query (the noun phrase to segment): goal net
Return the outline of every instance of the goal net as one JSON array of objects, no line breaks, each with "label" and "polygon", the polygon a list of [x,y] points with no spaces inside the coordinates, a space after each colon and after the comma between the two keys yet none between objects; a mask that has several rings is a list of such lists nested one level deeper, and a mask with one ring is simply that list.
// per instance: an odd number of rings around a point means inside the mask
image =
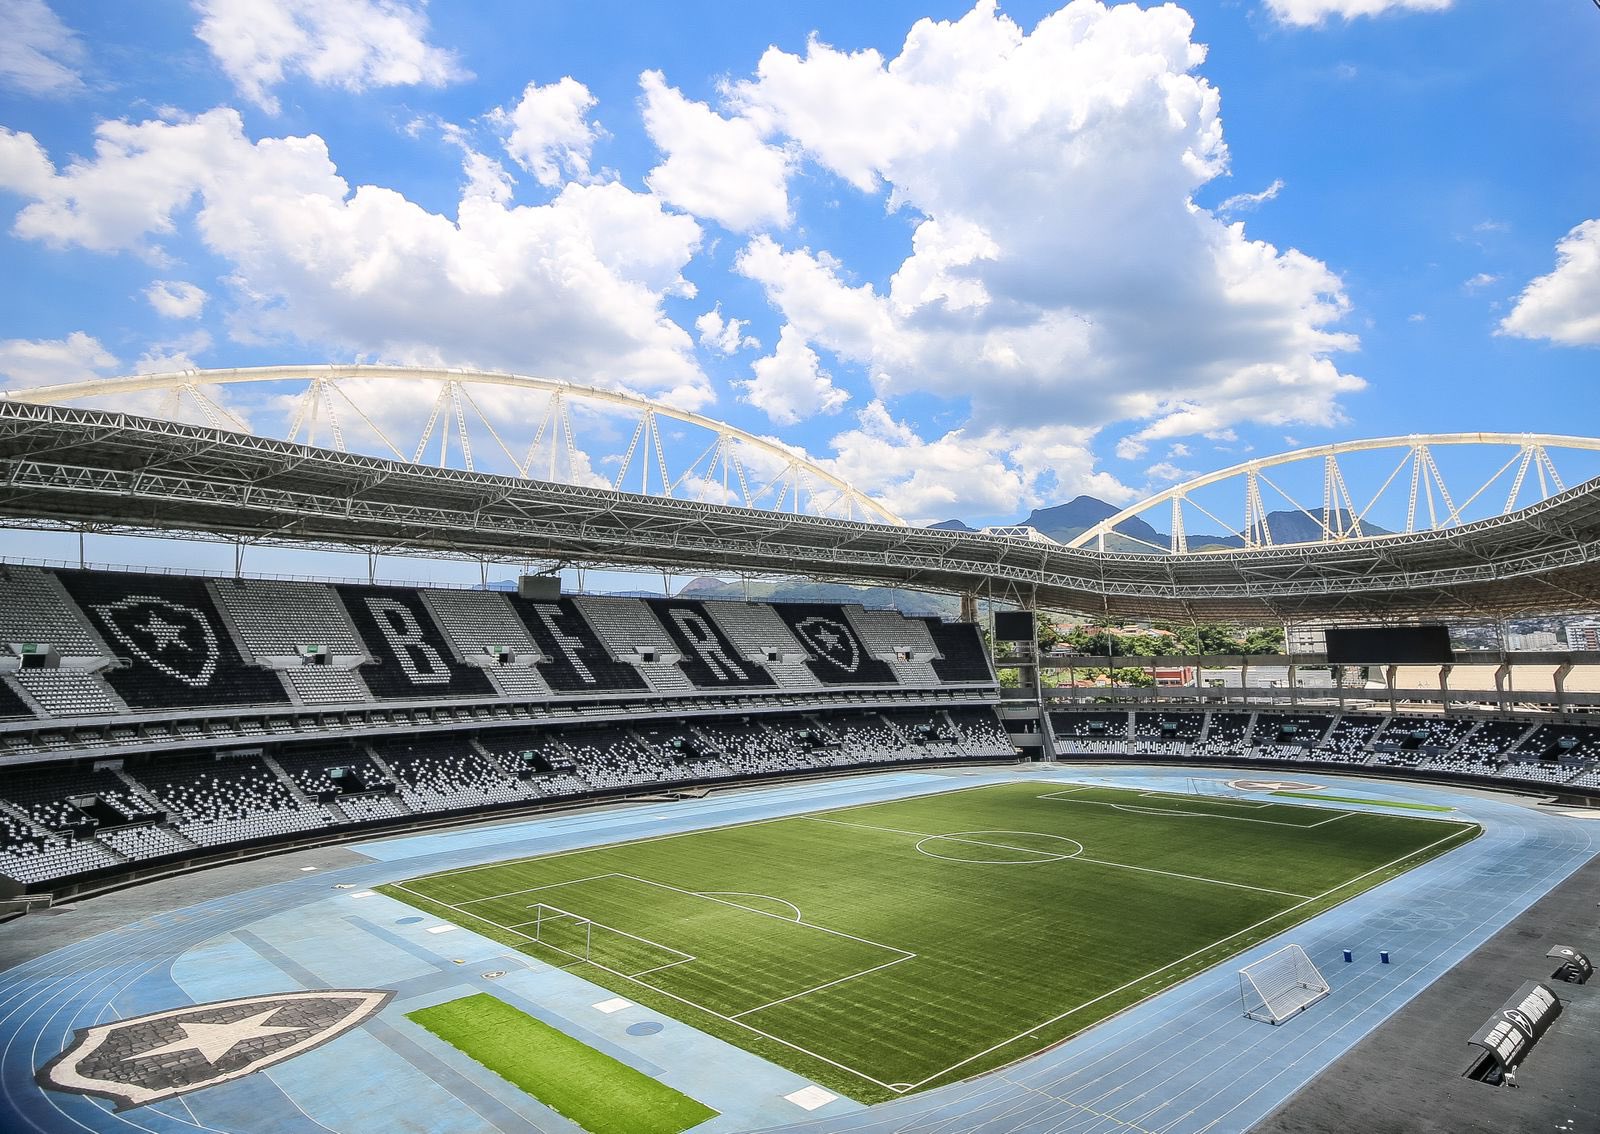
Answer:
[{"label": "goal net", "polygon": [[695,960],[691,954],[631,932],[614,927],[547,903],[537,903],[529,907],[533,919],[516,928],[538,946],[577,962],[585,962],[625,976],[635,977]]},{"label": "goal net", "polygon": [[591,960],[595,925],[591,920],[553,906],[541,903],[533,906],[534,919],[527,935],[546,947],[581,961]]},{"label": "goal net", "polygon": [[1301,946],[1291,944],[1239,970],[1241,997],[1246,1017],[1276,1025],[1304,1010],[1329,994],[1329,986]]}]

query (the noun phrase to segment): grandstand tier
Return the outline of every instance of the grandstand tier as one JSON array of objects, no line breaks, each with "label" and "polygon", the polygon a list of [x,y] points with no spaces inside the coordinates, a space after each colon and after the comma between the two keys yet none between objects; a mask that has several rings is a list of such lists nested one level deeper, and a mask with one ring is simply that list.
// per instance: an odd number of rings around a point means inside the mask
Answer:
[{"label": "grandstand tier", "polygon": [[510,603],[544,658],[537,665],[538,672],[551,689],[561,692],[641,692],[650,687],[636,668],[614,658],[569,597],[553,602],[536,602],[510,597]]},{"label": "grandstand tier", "polygon": [[855,685],[896,684],[896,679],[889,665],[872,657],[849,622],[841,606],[820,604],[774,604],[773,609],[808,655],[807,667],[818,680],[827,685]]},{"label": "grandstand tier", "polygon": [[289,698],[281,682],[270,672],[245,664],[202,579],[183,576],[61,571],[59,580],[101,637],[123,661],[123,665],[103,671],[107,683],[131,707],[156,710],[188,706],[282,704]]},{"label": "grandstand tier", "polygon": [[704,689],[722,689],[738,687],[772,687],[776,682],[762,667],[741,657],[733,643],[712,621],[703,603],[682,599],[648,599],[646,604],[659,620],[680,653],[679,667],[697,687]]},{"label": "grandstand tier", "polygon": [[444,639],[417,590],[394,587],[343,585],[336,588],[369,654],[378,661],[361,667],[361,677],[376,696],[386,699],[429,697],[493,697],[495,688],[481,670],[454,662]]}]

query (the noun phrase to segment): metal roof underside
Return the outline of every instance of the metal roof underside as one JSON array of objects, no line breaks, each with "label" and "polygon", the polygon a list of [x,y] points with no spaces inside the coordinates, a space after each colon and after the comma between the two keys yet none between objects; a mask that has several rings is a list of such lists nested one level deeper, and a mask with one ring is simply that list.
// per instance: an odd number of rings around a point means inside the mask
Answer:
[{"label": "metal roof underside", "polygon": [[230,539],[507,561],[546,560],[575,565],[661,568],[675,572],[780,574],[983,595],[1110,618],[1261,622],[1420,618],[1473,619],[1600,609],[1600,478],[1516,513],[1454,528],[1341,543],[1180,555],[1108,553],[974,533],[899,527],[740,508],[425,466],[274,441],[243,434],[94,410],[0,402],[0,514],[10,526],[83,527],[134,534],[201,534]]}]

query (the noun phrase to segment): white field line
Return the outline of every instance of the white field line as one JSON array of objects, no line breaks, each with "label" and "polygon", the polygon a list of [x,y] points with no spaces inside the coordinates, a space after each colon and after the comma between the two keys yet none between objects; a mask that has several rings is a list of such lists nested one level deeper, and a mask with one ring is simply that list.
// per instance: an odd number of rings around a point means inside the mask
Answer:
[{"label": "white field line", "polygon": [[1146,807],[1103,801],[1080,800],[1066,797],[1066,793],[1047,793],[1036,797],[1042,799],[1060,799],[1064,802],[1090,806],[1100,806],[1135,814],[1182,817],[1208,818],[1236,822],[1242,822],[1310,830],[1347,817],[1356,813],[1325,808],[1305,808],[1309,810],[1322,810],[1331,812],[1329,818],[1313,823],[1295,823],[1208,812]]},{"label": "white field line", "polygon": [[913,958],[917,954],[907,953],[882,964],[844,976],[743,1011],[734,1014],[732,1018],[738,1018],[773,1007],[858,978]]},{"label": "white field line", "polygon": [[796,925],[873,947],[901,954],[901,960],[917,956],[916,954],[899,948],[834,929],[806,922],[794,922],[780,915],[747,907],[704,893],[695,892],[665,883],[625,874],[619,875],[644,884],[659,887],[733,908],[758,916],[770,918],[791,925]]},{"label": "white field line", "polygon": [[1022,1031],[911,1085],[915,1088],[947,1074],[1034,1032],[1046,1027],[1208,951],[1295,911],[1408,859],[1422,854],[1465,833],[1457,831],[1423,847],[1411,851],[1391,861],[1338,884],[1320,894],[1271,915],[1253,924],[1217,940],[1187,955],[1151,971]]},{"label": "white field line", "polygon": [[480,898],[472,899],[459,903],[457,907],[494,901],[509,897],[611,877],[621,876],[614,872],[609,872],[569,880],[525,888]]},{"label": "white field line", "polygon": [[[1179,873],[1160,869],[1086,857],[1081,854],[1059,855],[1038,861],[1077,861],[1115,868],[1167,876],[1207,884],[1260,892],[1297,899],[1309,899],[1306,895],[1206,877]],[[837,820],[815,819],[814,821],[900,834],[923,839],[941,839],[1027,853],[1050,854],[1023,847],[1014,847],[982,842],[957,835],[932,835],[889,828],[847,823]]]},{"label": "white field line", "polygon": [[[753,892],[725,891],[705,891],[696,893],[698,897],[725,897],[744,896],[760,898],[785,905],[795,912],[793,920],[797,923],[803,922],[802,911],[792,902],[770,895]],[[764,912],[753,908],[745,906],[739,903],[729,903],[757,913]]]},{"label": "white field line", "polygon": [[1275,806],[1272,802],[1243,800],[1216,796],[1207,796],[1199,793],[1189,794],[1156,790],[1138,791],[1139,798],[1162,798],[1183,800],[1206,799],[1225,805],[1242,809],[1258,810]]},{"label": "white field line", "polygon": [[[673,1000],[832,1066],[886,1090],[902,1093],[909,1087],[889,1084],[861,1071],[797,1044],[650,983],[639,979],[634,975],[615,970],[591,960],[584,962],[612,975],[656,992]],[[396,888],[403,890],[424,901],[454,909],[466,916],[514,934],[534,944],[544,944],[526,934],[440,900],[416,893],[398,882]]]}]

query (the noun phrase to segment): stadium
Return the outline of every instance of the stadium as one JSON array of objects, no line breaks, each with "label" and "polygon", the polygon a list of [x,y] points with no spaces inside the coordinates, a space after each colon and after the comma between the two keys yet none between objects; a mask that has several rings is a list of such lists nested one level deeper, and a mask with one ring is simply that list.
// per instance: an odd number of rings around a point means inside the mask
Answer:
[{"label": "stadium", "polygon": [[1592,366],[1600,343],[1596,5],[1420,0],[816,0],[792,4],[616,0],[0,0],[0,1134],[1600,1134],[1600,436]]},{"label": "stadium", "polygon": [[[4,850],[7,1128],[610,1130],[900,1129],[1257,1130],[1365,1128],[1372,1110],[1336,1085],[1370,1075],[1374,1101],[1512,1129],[1594,1112],[1580,1069],[1595,1053],[1588,988],[1600,747],[1582,653],[1453,650],[1441,624],[1588,610],[1600,599],[1588,564],[1600,546],[1600,479],[1558,490],[1497,515],[1394,535],[1339,532],[1333,507],[1315,541],[1275,544],[1267,516],[1254,547],[1109,551],[1156,502],[1110,517],[1070,548],[1030,531],[952,532],[804,511],[717,504],[378,457],[88,407],[126,384],[195,390],[294,374],[311,387],[374,376],[370,367],[143,376],[31,391],[0,404],[1,506],[10,525],[214,541],[392,547],[480,561],[734,572],[954,592],[965,621],[847,603],[571,593],[556,573],[524,573],[506,590],[13,563],[1,572]],[[1315,628],[1313,648],[1287,656],[1105,658],[1039,650],[1035,609],[1095,610],[1103,621],[1164,617]],[[1415,463],[1453,443],[1513,445],[1525,470],[1582,438],[1394,438]],[[1075,672],[1131,666],[1190,675],[1177,682],[1079,682]],[[471,385],[480,375],[387,370],[384,378]],[[1266,460],[1249,477],[1288,476]]]}]

